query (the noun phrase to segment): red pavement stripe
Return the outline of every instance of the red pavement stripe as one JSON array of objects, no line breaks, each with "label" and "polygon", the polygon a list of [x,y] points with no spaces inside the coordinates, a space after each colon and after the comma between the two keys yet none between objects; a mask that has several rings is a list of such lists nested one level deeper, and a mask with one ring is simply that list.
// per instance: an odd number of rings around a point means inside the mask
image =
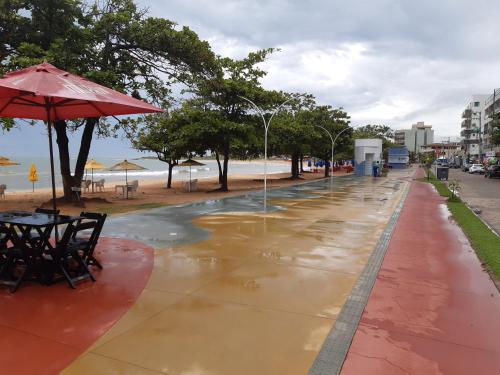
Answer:
[{"label": "red pavement stripe", "polygon": [[413,182],[380,271],[341,372],[344,375],[357,374],[500,374],[500,295],[481,265],[463,233],[452,221],[446,207],[444,198],[440,197],[429,184]]},{"label": "red pavement stripe", "polygon": [[104,268],[102,271],[94,270],[98,282],[85,281],[77,285],[77,289],[72,291],[66,283],[61,283],[47,287],[31,283],[24,283],[15,294],[11,294],[5,289],[0,289],[0,374],[56,374],[66,367],[90,346],[114,324],[135,302],[147,283],[152,269],[154,256],[152,248],[138,242],[120,239],[101,238],[96,253]]}]

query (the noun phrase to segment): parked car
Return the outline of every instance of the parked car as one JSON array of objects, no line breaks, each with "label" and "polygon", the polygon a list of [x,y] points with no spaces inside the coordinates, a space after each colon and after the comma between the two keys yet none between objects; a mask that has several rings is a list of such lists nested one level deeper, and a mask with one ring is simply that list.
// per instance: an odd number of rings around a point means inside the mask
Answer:
[{"label": "parked car", "polygon": [[500,178],[500,165],[492,165],[494,166],[489,166],[485,171],[484,177],[493,178]]},{"label": "parked car", "polygon": [[484,165],[480,164],[472,164],[469,168],[468,172],[471,174],[476,174],[474,173],[481,174],[485,173]]}]

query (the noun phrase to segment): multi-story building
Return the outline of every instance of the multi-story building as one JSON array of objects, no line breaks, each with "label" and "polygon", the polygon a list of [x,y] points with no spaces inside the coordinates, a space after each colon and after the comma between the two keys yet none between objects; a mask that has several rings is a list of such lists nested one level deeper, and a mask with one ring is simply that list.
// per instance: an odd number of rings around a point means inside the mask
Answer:
[{"label": "multi-story building", "polygon": [[462,140],[462,149],[463,149],[466,162],[478,161],[482,160],[483,151],[482,150],[482,130],[486,120],[485,113],[485,102],[489,95],[477,94],[472,96],[471,99],[462,114],[461,134]]},{"label": "multi-story building", "polygon": [[432,129],[432,125],[427,125],[423,122],[417,122],[417,124],[413,124],[411,129],[396,130],[395,135],[395,144],[402,146],[406,146],[409,152],[419,153],[421,146],[425,146],[434,142],[434,130]]},{"label": "multi-story building", "polygon": [[483,130],[483,153],[486,155],[495,155],[496,153],[500,153],[500,145],[494,145],[491,138],[492,132],[492,128],[491,124],[492,120],[492,115],[500,113],[500,89],[495,89],[492,95],[487,98],[484,105],[485,119]]}]

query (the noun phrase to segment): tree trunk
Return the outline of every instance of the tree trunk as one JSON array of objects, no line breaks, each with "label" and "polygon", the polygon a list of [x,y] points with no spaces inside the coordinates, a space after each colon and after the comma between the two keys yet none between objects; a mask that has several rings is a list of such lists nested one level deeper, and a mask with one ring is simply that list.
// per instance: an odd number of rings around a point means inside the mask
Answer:
[{"label": "tree trunk", "polygon": [[[330,168],[328,166],[329,156],[330,155],[326,154],[324,159],[325,161],[325,170],[324,177],[329,177],[330,175],[329,170],[330,172]],[[332,164],[333,166],[333,162],[332,160]]]},{"label": "tree trunk", "polygon": [[304,173],[303,164],[303,156],[301,153],[300,158],[299,164],[300,166],[300,173]]},{"label": "tree trunk", "polygon": [[229,152],[225,151],[223,155],[224,159],[223,160],[223,165],[222,180],[220,188],[220,191],[226,192],[229,191],[228,188],[228,170]]},{"label": "tree trunk", "polygon": [[291,165],[291,178],[294,179],[298,179],[299,177],[299,155],[298,153],[294,153],[292,154]]},{"label": "tree trunk", "polygon": [[64,193],[64,200],[71,201],[72,197],[72,193],[71,188],[74,184],[73,183],[73,178],[71,175],[70,163],[69,150],[69,141],[67,135],[67,125],[65,121],[58,121],[54,123],[54,128],[56,132],[59,157],[60,166],[60,170],[62,178]]},{"label": "tree trunk", "polygon": [[218,165],[219,177],[219,184],[222,184],[223,177],[223,173],[222,169],[218,152],[215,152],[216,160]]},{"label": "tree trunk", "polygon": [[171,163],[168,163],[168,173],[167,188],[169,189],[171,188],[172,176],[173,169],[175,165],[173,162],[169,162]]},{"label": "tree trunk", "polygon": [[67,136],[67,125],[65,121],[56,121],[54,127],[56,132],[60,164],[60,169],[62,178],[64,194],[64,199],[67,201],[71,201],[76,198],[71,189],[73,187],[79,187],[84,174],[84,167],[87,161],[92,139],[94,128],[97,122],[97,119],[87,119],[83,131],[77,162],[75,166],[75,175],[71,174],[70,158],[69,153],[69,140]]}]

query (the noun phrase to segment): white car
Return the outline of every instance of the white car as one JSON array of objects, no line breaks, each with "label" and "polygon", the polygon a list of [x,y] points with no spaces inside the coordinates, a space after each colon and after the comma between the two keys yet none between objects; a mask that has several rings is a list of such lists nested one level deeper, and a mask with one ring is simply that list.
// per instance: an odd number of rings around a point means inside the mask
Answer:
[{"label": "white car", "polygon": [[485,171],[484,166],[481,164],[472,164],[469,169],[469,173],[472,174],[476,173],[481,174],[483,174]]}]

